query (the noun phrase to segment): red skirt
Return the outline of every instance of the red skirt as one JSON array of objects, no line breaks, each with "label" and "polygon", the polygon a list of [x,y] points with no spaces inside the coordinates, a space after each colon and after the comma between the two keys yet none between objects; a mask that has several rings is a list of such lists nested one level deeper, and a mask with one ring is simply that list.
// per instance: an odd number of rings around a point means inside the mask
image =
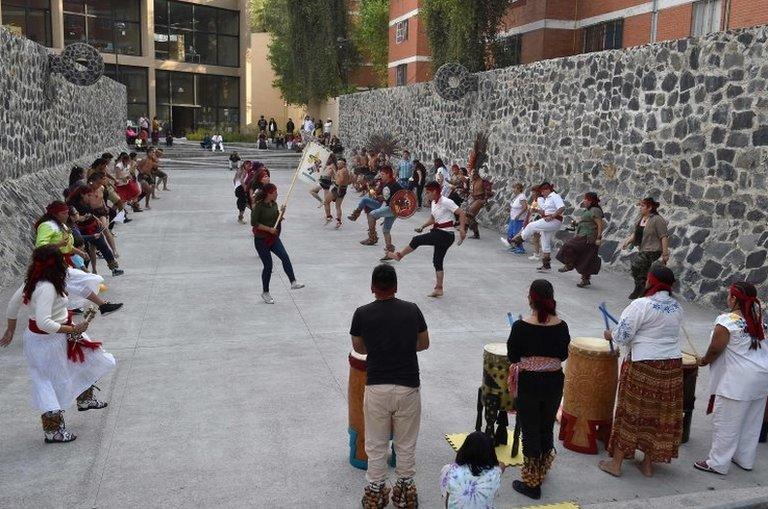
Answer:
[{"label": "red skirt", "polygon": [[130,179],[127,184],[122,185],[118,185],[114,187],[121,200],[128,202],[135,200],[141,193],[141,188],[136,180]]}]

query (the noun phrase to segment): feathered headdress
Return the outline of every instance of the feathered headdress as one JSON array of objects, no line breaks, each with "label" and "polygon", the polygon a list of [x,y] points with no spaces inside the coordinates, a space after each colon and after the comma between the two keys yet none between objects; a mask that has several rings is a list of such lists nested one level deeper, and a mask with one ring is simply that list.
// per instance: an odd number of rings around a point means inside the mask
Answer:
[{"label": "feathered headdress", "polygon": [[484,132],[478,132],[475,138],[473,149],[471,149],[468,159],[467,169],[470,170],[481,167],[487,160],[488,135]]}]

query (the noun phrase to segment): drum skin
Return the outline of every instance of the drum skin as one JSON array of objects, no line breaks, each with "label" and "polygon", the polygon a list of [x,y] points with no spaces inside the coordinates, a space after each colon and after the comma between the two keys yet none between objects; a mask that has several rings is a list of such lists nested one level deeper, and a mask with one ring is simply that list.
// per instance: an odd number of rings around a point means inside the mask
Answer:
[{"label": "drum skin", "polygon": [[484,346],[483,355],[483,382],[482,387],[483,401],[487,401],[488,396],[497,396],[500,400],[500,405],[499,410],[509,412],[514,410],[514,400],[509,392],[507,379],[509,374],[510,363],[507,357],[507,349],[505,343],[491,343]]},{"label": "drum skin", "polygon": [[367,364],[365,355],[350,353],[348,358],[350,366],[348,388],[348,426],[350,450],[349,459],[351,465],[360,469],[367,469],[367,456],[365,449],[364,406],[364,394],[366,383],[366,374]]},{"label": "drum skin", "polygon": [[619,353],[618,348],[611,354],[607,340],[597,338],[578,338],[573,338],[569,346],[569,355],[565,369],[564,398],[559,438],[567,449],[588,454],[598,454],[598,438],[607,445],[611,430],[618,378],[618,363]]}]

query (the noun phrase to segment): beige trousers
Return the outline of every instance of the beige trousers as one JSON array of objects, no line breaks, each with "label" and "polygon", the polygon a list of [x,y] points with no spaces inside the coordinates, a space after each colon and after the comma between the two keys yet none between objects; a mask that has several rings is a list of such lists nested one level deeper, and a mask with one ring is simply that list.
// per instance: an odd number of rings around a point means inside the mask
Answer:
[{"label": "beige trousers", "polygon": [[368,465],[366,477],[369,482],[378,482],[387,480],[387,457],[390,438],[393,440],[396,457],[396,466],[395,471],[398,478],[406,478],[415,476],[415,449],[419,431],[421,410],[420,389],[390,384],[366,386],[364,396],[365,450],[368,457]]}]

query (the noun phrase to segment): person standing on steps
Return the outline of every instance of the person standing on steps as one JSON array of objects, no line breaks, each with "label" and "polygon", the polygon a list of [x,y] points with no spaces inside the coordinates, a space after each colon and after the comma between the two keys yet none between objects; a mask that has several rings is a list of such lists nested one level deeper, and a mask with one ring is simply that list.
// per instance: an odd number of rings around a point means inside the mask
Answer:
[{"label": "person standing on steps", "polygon": [[[263,265],[261,277],[263,289],[262,298],[266,304],[274,304],[275,302],[270,293],[270,284],[272,272],[272,252],[281,260],[285,272],[291,284],[293,290],[304,288],[304,285],[297,282],[289,256],[280,238],[281,224],[275,225],[281,215],[276,202],[277,196],[277,187],[270,182],[263,187],[264,198],[254,204],[251,213],[251,224],[254,237],[254,246]],[[284,204],[281,208],[283,215],[286,209]]]},{"label": "person standing on steps", "polygon": [[[362,499],[363,509],[380,509],[388,504],[391,491],[393,506],[400,508],[418,508],[418,498],[414,477],[416,472],[415,457],[421,414],[420,380],[417,352],[429,349],[429,333],[424,317],[417,304],[396,299],[397,275],[393,266],[382,264],[373,269],[370,291],[376,296],[374,301],[355,310],[350,329],[353,350],[358,353],[367,355],[366,385],[364,395],[365,450],[368,457],[367,482]],[[387,455],[391,439],[398,462],[395,468],[397,480],[391,490],[387,484]]]},{"label": "person standing on steps", "polygon": [[635,299],[643,296],[645,281],[650,269],[655,262],[660,259],[665,266],[669,259],[669,249],[668,226],[667,221],[658,213],[659,203],[649,196],[638,203],[640,210],[640,217],[636,224],[633,233],[623,242],[622,249],[631,249],[637,245],[639,252],[632,262],[631,267],[631,273],[634,280],[634,289],[628,298]]},{"label": "person standing on steps", "polygon": [[555,233],[561,229],[565,207],[564,202],[558,193],[555,192],[553,186],[548,182],[544,182],[539,187],[539,191],[543,199],[541,203],[541,219],[531,222],[516,236],[512,239],[512,243],[518,246],[522,246],[523,242],[531,238],[535,233],[539,233],[541,237],[542,264],[536,271],[546,273],[551,270],[551,253],[552,241]]}]

